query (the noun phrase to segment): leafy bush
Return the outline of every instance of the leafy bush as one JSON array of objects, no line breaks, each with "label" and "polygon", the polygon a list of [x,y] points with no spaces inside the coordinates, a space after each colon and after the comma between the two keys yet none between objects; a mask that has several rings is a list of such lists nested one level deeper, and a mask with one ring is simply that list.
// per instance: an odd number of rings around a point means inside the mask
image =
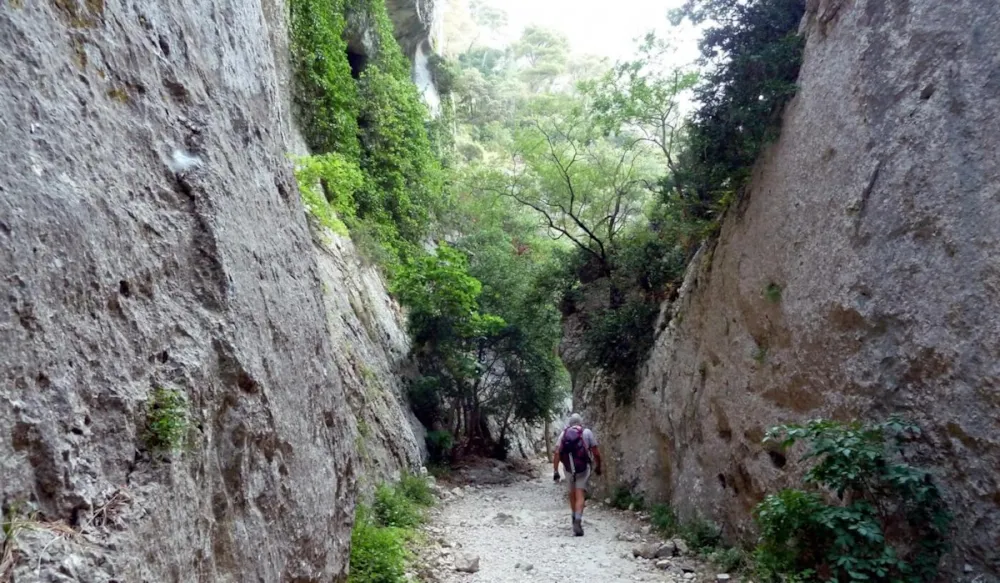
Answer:
[{"label": "leafy bush", "polygon": [[[440,199],[442,184],[440,165],[433,152],[427,130],[428,114],[410,77],[410,65],[392,34],[392,25],[383,0],[292,0],[290,4],[292,56],[296,82],[294,96],[299,124],[310,148],[323,162],[336,162],[336,168],[326,168],[327,188],[327,199],[341,218],[356,217],[359,223],[367,225],[366,236],[374,239],[388,252],[377,256],[391,264],[407,254],[426,234],[432,212]],[[347,11],[363,14],[372,25],[374,52],[358,79],[353,78],[344,37]],[[321,197],[314,191],[302,193],[308,207],[323,223],[342,233],[344,229],[320,203]]]},{"label": "leafy bush", "polygon": [[721,529],[714,523],[697,517],[696,519],[683,523],[679,529],[679,533],[681,537],[689,546],[693,550],[700,553],[707,553],[716,549],[721,542]]},{"label": "leafy bush", "polygon": [[402,475],[397,487],[398,491],[407,499],[419,506],[432,506],[435,500],[433,493],[427,480],[419,476],[406,473]]},{"label": "leafy bush", "polygon": [[592,364],[601,368],[614,376],[613,388],[616,402],[621,405],[630,404],[633,400],[636,383],[636,375],[654,343],[655,337],[654,325],[659,309],[658,303],[640,300],[632,300],[617,308],[606,309],[591,316],[584,340],[586,344],[588,358]]},{"label": "leafy bush", "polygon": [[664,537],[671,537],[678,533],[679,525],[678,520],[673,510],[669,505],[663,504],[657,504],[652,507],[651,514],[651,523],[654,529]]},{"label": "leafy bush", "polygon": [[437,463],[443,462],[449,459],[454,445],[454,439],[451,433],[447,431],[431,431],[427,433],[426,442],[428,450],[428,454],[432,462]]},{"label": "leafy bush", "polygon": [[296,166],[295,173],[304,206],[322,225],[341,235],[347,235],[348,231],[344,221],[348,221],[355,216],[354,200],[353,196],[363,182],[363,176],[357,164],[336,153],[329,153],[320,155],[295,158]]},{"label": "leafy bush", "polygon": [[708,554],[708,559],[719,571],[730,573],[739,571],[748,566],[749,561],[747,555],[743,550],[733,547],[716,549]]},{"label": "leafy bush", "polygon": [[405,579],[405,566],[407,557],[405,532],[400,529],[383,527],[374,523],[369,510],[360,504],[357,509],[355,521],[351,536],[350,572],[347,583],[404,583]]},{"label": "leafy bush", "polygon": [[189,427],[187,398],[181,390],[156,387],[153,392],[147,407],[147,421],[146,442],[153,451],[170,452],[178,450],[183,446]]},{"label": "leafy bush", "polygon": [[641,494],[634,493],[631,489],[623,485],[615,487],[611,497],[611,506],[623,510],[630,510],[641,511],[645,506],[645,500]]},{"label": "leafy bush", "polygon": [[420,477],[404,474],[395,486],[381,485],[376,490],[374,502],[370,507],[358,504],[353,530],[348,583],[402,583],[406,581],[405,568],[409,555],[405,545],[412,536],[412,529],[424,520],[420,507],[433,505],[434,499],[427,481]]},{"label": "leafy bush", "polygon": [[803,459],[813,462],[804,479],[813,491],[787,490],[767,497],[755,510],[755,518],[761,529],[761,539],[756,552],[759,568],[769,581],[780,581],[787,575],[798,581],[875,581],[907,583],[923,583],[935,580],[939,561],[948,548],[947,535],[951,517],[940,494],[929,473],[912,466],[893,455],[890,451],[901,451],[907,441],[919,436],[919,429],[895,418],[885,422],[868,425],[821,420],[815,420],[803,425],[780,426],[769,430],[767,440],[779,440],[784,447],[805,440],[808,449]]},{"label": "leafy bush", "polygon": [[398,488],[381,485],[376,489],[374,501],[372,505],[372,516],[376,524],[384,527],[411,528],[420,524],[422,520],[421,512],[414,502],[410,499]]},{"label": "leafy bush", "polygon": [[674,16],[676,21],[686,17],[696,23],[715,22],[706,31],[700,44],[705,74],[695,92],[699,105],[688,128],[687,142],[674,168],[674,173],[666,182],[667,192],[682,202],[688,216],[694,219],[712,219],[729,204],[748,178],[758,155],[779,133],[783,108],[795,92],[804,41],[796,33],[805,9],[805,0],[688,0]]}]

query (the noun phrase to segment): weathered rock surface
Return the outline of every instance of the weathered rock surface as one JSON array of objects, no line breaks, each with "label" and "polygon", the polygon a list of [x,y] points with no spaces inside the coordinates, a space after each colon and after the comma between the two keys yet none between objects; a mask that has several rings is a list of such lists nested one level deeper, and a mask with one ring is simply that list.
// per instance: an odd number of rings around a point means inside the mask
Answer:
[{"label": "weathered rock surface", "polygon": [[[400,321],[373,271],[358,266],[349,244],[314,247],[286,153],[301,150],[288,108],[286,5],[277,0],[256,3],[187,1],[176,4],[72,1],[9,2],[0,9],[0,391],[0,503],[25,519],[34,507],[36,527],[20,536],[17,580],[156,581],[341,581],[345,573],[357,474],[364,471],[366,484],[418,463],[422,438],[414,434],[394,379],[406,349]],[[188,398],[191,426],[185,452],[155,461],[146,442],[146,407],[157,386],[178,388]],[[354,426],[358,425],[383,436],[372,440]],[[369,453],[355,460],[355,447]]]},{"label": "weathered rock surface", "polygon": [[[764,431],[773,424],[821,416],[879,418],[898,412],[918,422],[927,433],[913,461],[929,465],[946,489],[956,517],[955,548],[944,565],[957,581],[1000,572],[1000,287],[1000,36],[1000,4],[973,0],[886,2],[875,0],[811,1],[803,27],[808,36],[798,94],[786,112],[781,138],[758,163],[750,190],[726,218],[717,244],[702,250],[644,368],[634,407],[616,408],[603,381],[575,363],[575,396],[595,424],[609,465],[605,480],[632,484],[652,497],[668,500],[687,518],[700,510],[723,523],[729,536],[747,534],[752,506],[767,493],[797,482],[798,464],[760,446]],[[571,357],[579,345],[569,338],[563,354]],[[971,575],[958,576],[965,562],[973,566]]]},{"label": "weathered rock surface", "polygon": [[405,329],[405,318],[396,302],[390,298],[378,269],[362,260],[350,239],[317,230],[314,239],[333,352],[333,362],[344,384],[348,403],[359,431],[354,444],[360,463],[359,477],[362,490],[369,491],[382,482],[397,480],[401,470],[412,471],[418,470],[426,454],[424,429],[412,413],[406,400],[404,382],[416,372],[409,357],[410,341]]}]

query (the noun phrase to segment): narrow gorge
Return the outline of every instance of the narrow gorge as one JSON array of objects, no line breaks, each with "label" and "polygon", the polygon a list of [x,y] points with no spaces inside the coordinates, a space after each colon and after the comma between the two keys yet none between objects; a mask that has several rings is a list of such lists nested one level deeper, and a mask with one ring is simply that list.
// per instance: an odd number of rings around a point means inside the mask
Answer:
[{"label": "narrow gorge", "polygon": [[[803,449],[765,441],[771,427],[815,419],[874,422],[901,416],[921,429],[896,456],[939,486],[951,517],[946,551],[923,581],[1000,583],[1000,35],[1000,3],[978,0],[695,0],[668,3],[704,29],[718,23],[697,10],[730,10],[748,45],[769,37],[796,56],[775,66],[722,39],[732,59],[666,66],[667,43],[650,34],[631,60],[579,53],[562,33],[532,24],[511,34],[504,2],[449,0],[182,0],[170,4],[128,0],[5,0],[0,7],[0,414],[0,582],[256,581],[293,582],[507,581],[539,576],[521,566],[427,577],[416,565],[435,534],[401,534],[395,575],[367,575],[353,550],[388,485],[434,473],[450,527],[483,537],[497,501],[541,509],[545,520],[520,512],[503,536],[522,553],[540,552],[530,525],[545,527],[545,545],[563,548],[551,483],[507,481],[508,471],[536,472],[572,406],[597,433],[605,466],[592,491],[597,501],[649,503],[643,537],[656,533],[657,507],[678,521],[701,521],[718,529],[718,548],[739,549],[742,581],[817,581],[821,575],[754,570],[762,500],[803,482]],[[630,541],[607,529],[600,540],[621,580],[675,581],[617,548]],[[733,61],[744,67],[765,113],[737,111],[725,89],[711,89]],[[734,149],[751,164],[721,176],[703,158]],[[729,124],[724,145],[699,143],[712,123]],[[632,528],[634,520],[601,509],[601,528]],[[644,107],[657,107],[662,138],[646,132]],[[696,104],[714,96],[725,115],[710,116]],[[467,525],[459,511],[484,514],[487,524]],[[698,566],[697,581],[714,581],[719,569]],[[763,13],[772,19],[756,28],[739,20]],[[849,580],[817,558],[830,581]],[[706,177],[696,195],[683,182]],[[604,555],[586,571],[600,578]]]}]

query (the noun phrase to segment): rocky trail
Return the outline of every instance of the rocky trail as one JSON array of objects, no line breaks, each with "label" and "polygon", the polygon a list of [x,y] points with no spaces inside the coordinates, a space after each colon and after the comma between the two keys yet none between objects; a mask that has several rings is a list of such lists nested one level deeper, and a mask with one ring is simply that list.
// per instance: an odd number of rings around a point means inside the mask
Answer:
[{"label": "rocky trail", "polygon": [[683,542],[660,540],[636,513],[618,511],[596,501],[589,502],[584,519],[585,537],[574,537],[571,532],[565,485],[552,483],[548,472],[536,472],[534,477],[506,484],[438,488],[443,502],[431,512],[431,519],[425,529],[427,541],[419,554],[419,575],[423,581],[443,583],[512,583],[532,580],[545,582],[586,581],[594,583],[636,581],[665,582],[700,582],[730,580],[729,574],[718,574],[698,559],[687,554]]}]

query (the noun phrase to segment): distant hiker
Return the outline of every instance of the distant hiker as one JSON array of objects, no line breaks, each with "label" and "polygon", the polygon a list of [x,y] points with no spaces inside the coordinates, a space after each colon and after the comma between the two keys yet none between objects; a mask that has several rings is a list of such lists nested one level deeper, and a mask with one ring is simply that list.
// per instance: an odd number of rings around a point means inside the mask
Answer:
[{"label": "distant hiker", "polygon": [[559,483],[560,477],[559,466],[561,461],[564,468],[569,488],[569,498],[571,509],[574,536],[583,536],[582,518],[585,504],[585,492],[591,472],[591,464],[594,464],[594,473],[600,477],[602,470],[602,462],[596,438],[591,430],[583,427],[582,416],[574,413],[570,417],[565,428],[559,437],[553,459],[554,481]]}]

